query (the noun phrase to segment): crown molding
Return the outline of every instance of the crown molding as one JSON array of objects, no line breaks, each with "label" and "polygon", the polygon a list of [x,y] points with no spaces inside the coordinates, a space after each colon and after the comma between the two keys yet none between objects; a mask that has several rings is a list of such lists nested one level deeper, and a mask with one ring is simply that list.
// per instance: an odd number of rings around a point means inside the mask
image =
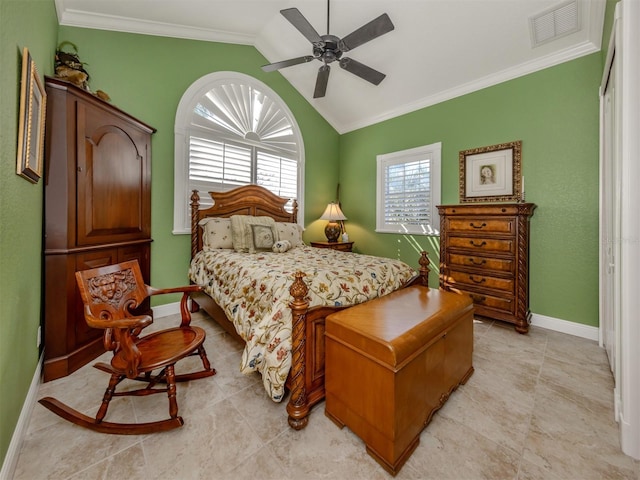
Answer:
[{"label": "crown molding", "polygon": [[200,28],[168,23],[143,20],[111,15],[89,13],[81,11],[65,9],[62,13],[59,7],[60,0],[56,0],[56,8],[58,12],[58,19],[60,25],[130,33],[206,41],[247,45],[255,45],[255,36],[224,31]]},{"label": "crown molding", "polygon": [[501,71],[438,93],[398,107],[377,116],[367,118],[362,121],[349,124],[333,125],[339,134],[343,134],[431,106],[517,78],[599,51],[601,48],[588,40],[575,46],[538,59],[523,63],[512,68]]}]

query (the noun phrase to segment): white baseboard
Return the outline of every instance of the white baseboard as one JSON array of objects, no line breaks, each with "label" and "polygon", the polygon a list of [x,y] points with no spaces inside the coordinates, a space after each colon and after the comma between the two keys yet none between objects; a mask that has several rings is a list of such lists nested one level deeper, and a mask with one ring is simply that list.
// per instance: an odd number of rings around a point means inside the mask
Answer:
[{"label": "white baseboard", "polygon": [[180,313],[180,302],[174,302],[176,303],[165,304],[158,306],[152,308],[153,312],[154,318],[160,318],[171,315],[178,314]]},{"label": "white baseboard", "polygon": [[[592,340],[599,341],[599,328],[555,318],[533,313],[531,319],[531,325]],[[178,302],[153,307],[154,317],[159,318],[179,313],[179,302]]]},{"label": "white baseboard", "polygon": [[599,328],[546,316],[533,313],[531,319],[531,325],[584,338],[596,341],[599,341]]},{"label": "white baseboard", "polygon": [[23,404],[20,415],[12,436],[11,441],[0,472],[0,480],[9,480],[13,477],[23,439],[27,429],[32,411],[35,404],[40,383],[43,360],[43,355],[39,360],[31,382],[27,396]]}]

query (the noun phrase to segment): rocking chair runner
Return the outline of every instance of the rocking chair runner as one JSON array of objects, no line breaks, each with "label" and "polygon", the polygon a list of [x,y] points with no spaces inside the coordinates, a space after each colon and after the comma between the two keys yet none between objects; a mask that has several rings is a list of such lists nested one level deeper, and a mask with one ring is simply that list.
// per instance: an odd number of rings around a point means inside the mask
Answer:
[{"label": "rocking chair runner", "polygon": [[[191,317],[187,302],[190,293],[202,289],[196,285],[165,289],[156,289],[144,284],[138,261],[134,260],[113,265],[77,272],[76,277],[85,309],[85,320],[90,327],[104,329],[104,344],[106,349],[114,351],[110,365],[99,362],[93,366],[112,375],[95,418],[88,417],[51,397],[42,398],[39,402],[54,413],[73,423],[102,433],[125,434],[144,434],[169,430],[183,425],[183,419],[178,414],[176,395],[176,382],[185,381],[211,376],[217,373],[211,367],[204,348],[205,331],[197,326],[190,326]],[[142,396],[165,392],[169,396],[169,419],[145,423],[115,423],[103,421],[112,397],[129,395]],[[140,337],[140,332],[154,321],[149,315],[135,315],[131,312],[149,296],[183,292],[180,305],[181,325],[177,327],[159,331]],[[177,361],[192,355],[200,355],[204,370],[176,376],[174,366]],[[116,393],[116,386],[126,378],[137,380],[147,383],[144,388]],[[166,388],[155,388],[158,383],[166,383]],[[161,369],[159,373],[152,375],[152,371]]]}]

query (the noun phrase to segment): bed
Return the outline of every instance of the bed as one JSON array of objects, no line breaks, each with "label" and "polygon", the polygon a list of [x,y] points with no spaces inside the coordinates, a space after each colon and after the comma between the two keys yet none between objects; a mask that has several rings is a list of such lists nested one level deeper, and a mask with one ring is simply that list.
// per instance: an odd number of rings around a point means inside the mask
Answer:
[{"label": "bed", "polygon": [[[193,295],[193,309],[202,308],[233,337],[244,344],[241,372],[260,371],[267,392],[275,402],[285,399],[285,389],[290,392],[287,408],[289,425],[296,430],[306,427],[311,407],[324,399],[324,323],[326,316],[339,310],[413,284],[428,285],[429,261],[424,251],[421,255],[419,273],[401,261],[307,246],[301,242],[301,229],[297,225],[297,205],[294,201],[288,211],[284,206],[290,201],[256,185],[247,185],[225,192],[209,192],[214,206],[201,208],[199,192],[193,191],[191,198],[191,264],[189,270],[190,281],[205,286],[204,291]],[[276,246],[278,251],[260,244],[259,233],[273,231],[273,241],[287,239]],[[239,242],[238,231],[248,232]],[[237,244],[231,242],[232,230]]]}]

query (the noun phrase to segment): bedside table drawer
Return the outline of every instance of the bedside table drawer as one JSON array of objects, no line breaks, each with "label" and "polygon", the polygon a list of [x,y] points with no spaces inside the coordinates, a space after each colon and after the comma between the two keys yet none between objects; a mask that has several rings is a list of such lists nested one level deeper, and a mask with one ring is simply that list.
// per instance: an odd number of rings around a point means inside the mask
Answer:
[{"label": "bedside table drawer", "polygon": [[346,252],[352,252],[353,242],[310,242],[311,246],[317,248],[333,249],[334,250]]}]

